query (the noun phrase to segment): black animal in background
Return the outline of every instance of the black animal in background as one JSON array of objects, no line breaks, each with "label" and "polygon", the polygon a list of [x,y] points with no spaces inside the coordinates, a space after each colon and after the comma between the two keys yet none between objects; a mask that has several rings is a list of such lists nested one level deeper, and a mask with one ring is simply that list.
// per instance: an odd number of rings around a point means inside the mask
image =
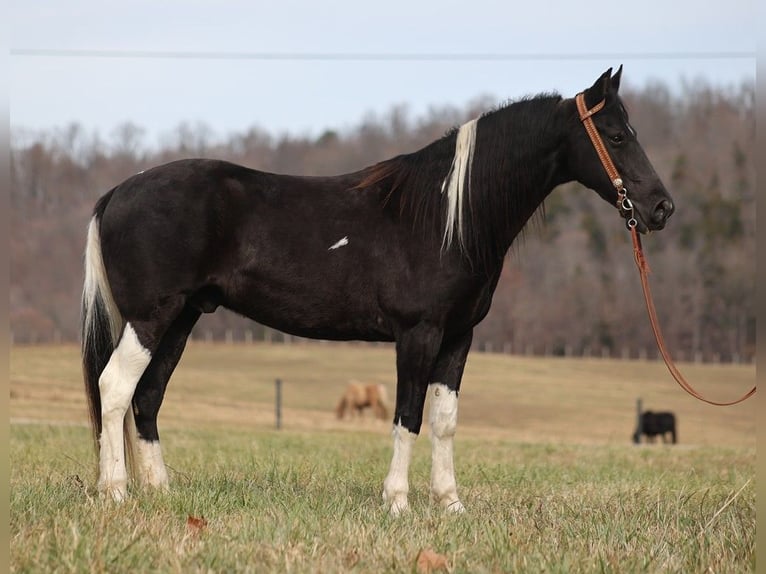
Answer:
[{"label": "black animal in background", "polygon": [[653,443],[657,435],[661,436],[663,443],[668,443],[667,433],[670,433],[670,439],[673,444],[677,443],[676,418],[673,412],[658,412],[646,411],[641,414],[641,421],[639,426],[633,436],[633,443],[640,444],[641,434],[645,435],[648,441]]}]

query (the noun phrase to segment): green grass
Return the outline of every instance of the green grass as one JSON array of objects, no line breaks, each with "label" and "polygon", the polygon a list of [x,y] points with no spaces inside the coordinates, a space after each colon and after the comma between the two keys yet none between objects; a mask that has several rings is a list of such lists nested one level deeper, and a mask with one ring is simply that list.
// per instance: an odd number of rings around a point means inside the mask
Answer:
[{"label": "green grass", "polygon": [[[429,548],[446,557],[452,572],[749,572],[755,569],[755,519],[754,450],[726,448],[653,448],[620,446],[515,444],[500,440],[457,440],[458,482],[468,512],[461,516],[446,515],[428,499],[428,439],[418,441],[411,473],[411,510],[397,519],[386,514],[380,494],[390,452],[389,438],[376,433],[215,430],[174,431],[166,433],[172,487],[167,493],[133,491],[128,502],[118,506],[97,497],[87,429],[20,424],[11,428],[11,571],[180,572],[412,572],[419,550]],[[208,524],[200,531],[187,527],[188,516],[204,517]]]},{"label": "green grass", "polygon": [[[456,448],[456,470],[459,492],[468,512],[460,516],[447,515],[429,499],[430,449],[426,428],[417,443],[410,475],[410,512],[396,519],[387,514],[380,495],[391,454],[390,423],[336,421],[331,410],[349,378],[387,383],[393,397],[391,349],[352,345],[230,346],[191,344],[170,386],[159,426],[172,484],[167,493],[133,490],[122,506],[100,499],[95,491],[95,460],[86,419],[77,352],[74,347],[13,347],[11,352],[10,565],[11,572],[413,572],[419,551],[430,549],[446,558],[450,572],[750,572],[755,571],[755,402],[723,410],[698,403],[678,390],[661,365],[644,361],[586,361],[471,355],[464,383]],[[646,407],[675,409],[679,417],[681,445],[633,446],[628,439],[633,429],[635,396],[642,396]],[[706,392],[725,399],[754,382],[754,367],[682,365],[682,370]],[[273,378],[285,379],[285,429],[273,431]],[[203,529],[187,526],[189,516],[207,520]]]}]

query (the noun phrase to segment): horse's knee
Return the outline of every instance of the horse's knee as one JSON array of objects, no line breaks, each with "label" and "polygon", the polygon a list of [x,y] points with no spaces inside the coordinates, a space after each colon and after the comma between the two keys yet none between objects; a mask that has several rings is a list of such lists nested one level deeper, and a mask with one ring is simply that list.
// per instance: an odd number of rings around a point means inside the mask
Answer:
[{"label": "horse's knee", "polygon": [[458,396],[456,391],[449,389],[446,385],[439,383],[434,383],[430,385],[431,397],[431,403],[429,420],[433,437],[442,438],[451,437],[455,435],[457,427],[458,401]]}]

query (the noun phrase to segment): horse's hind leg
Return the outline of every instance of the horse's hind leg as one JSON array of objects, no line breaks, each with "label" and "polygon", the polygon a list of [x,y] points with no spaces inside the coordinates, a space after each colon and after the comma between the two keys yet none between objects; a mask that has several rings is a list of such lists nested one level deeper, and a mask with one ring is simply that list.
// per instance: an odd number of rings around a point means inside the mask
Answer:
[{"label": "horse's hind leg", "polygon": [[453,442],[457,427],[458,403],[458,394],[467,356],[472,340],[472,331],[459,338],[445,343],[440,351],[429,386],[429,392],[431,396],[429,419],[431,430],[432,456],[431,483],[431,491],[433,498],[449,511],[456,512],[463,512],[464,508],[458,497],[453,462]]},{"label": "horse's hind leg", "polygon": [[189,335],[200,316],[200,311],[187,305],[164,334],[148,366],[139,380],[132,401],[133,413],[137,432],[136,449],[136,462],[138,478],[141,484],[156,487],[165,487],[168,483],[168,476],[161,451],[157,426],[157,418],[168,382],[182,355]]},{"label": "horse's hind leg", "polygon": [[139,379],[151,360],[151,352],[140,340],[132,324],[128,322],[124,327],[121,337],[99,379],[99,388],[101,400],[101,414],[102,428],[100,437],[99,470],[98,488],[120,502],[127,494],[127,473],[125,457],[123,426],[125,416]]},{"label": "horse's hind leg", "polygon": [[101,405],[101,428],[99,456],[99,475],[98,486],[101,491],[111,495],[117,501],[124,499],[127,493],[127,474],[125,444],[133,442],[130,434],[126,437],[124,433],[125,422],[130,423],[126,415],[139,381],[159,346],[162,336],[183,309],[184,302],[180,299],[176,299],[155,310],[150,321],[137,320],[127,317],[120,340],[117,345],[99,378],[99,389]]}]

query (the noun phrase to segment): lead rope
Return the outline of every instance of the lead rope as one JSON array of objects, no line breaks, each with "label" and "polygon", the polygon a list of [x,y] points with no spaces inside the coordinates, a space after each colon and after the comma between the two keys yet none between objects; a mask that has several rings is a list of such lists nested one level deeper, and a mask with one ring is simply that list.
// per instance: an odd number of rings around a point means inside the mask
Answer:
[{"label": "lead rope", "polygon": [[643,252],[640,236],[637,229],[637,222],[633,216],[633,204],[627,196],[627,191],[596,129],[591,116],[604,107],[605,99],[589,110],[585,106],[584,93],[580,93],[576,97],[577,109],[581,119],[601,161],[611,181],[618,193],[617,206],[622,216],[626,218],[628,226],[631,232],[634,254],[634,259],[639,272],[644,297],[651,325],[659,351],[670,373],[682,389],[695,398],[710,405],[721,406],[730,406],[743,402],[756,393],[756,385],[739,399],[729,402],[718,402],[707,399],[694,389],[675,365],[666,346],[659,324],[648,279],[650,271],[648,264]]},{"label": "lead rope", "polygon": [[707,399],[694,389],[675,365],[667,349],[659,324],[649,284],[648,277],[650,270],[642,249],[641,240],[635,225],[630,228],[633,242],[634,258],[639,271],[645,301],[651,325],[659,350],[670,373],[680,386],[688,393],[699,400],[715,406],[728,406],[737,404],[744,401],[756,393],[756,385],[744,395],[738,399],[730,402],[718,402]]}]

